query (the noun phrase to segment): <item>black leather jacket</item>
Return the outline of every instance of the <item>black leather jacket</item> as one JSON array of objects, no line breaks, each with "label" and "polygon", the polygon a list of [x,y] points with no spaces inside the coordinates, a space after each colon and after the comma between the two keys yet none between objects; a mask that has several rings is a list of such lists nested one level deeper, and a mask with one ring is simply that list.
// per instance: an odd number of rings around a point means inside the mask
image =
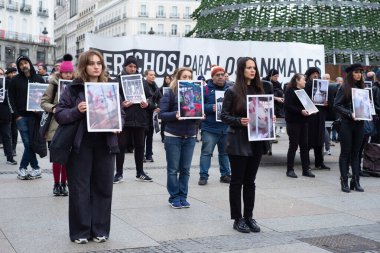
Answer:
[{"label": "black leather jacket", "polygon": [[[346,99],[344,95],[344,90],[346,85],[341,85],[338,90],[334,100],[334,108],[338,114],[342,119],[353,121],[352,115],[353,111],[353,108],[352,99]],[[356,87],[354,88],[358,88],[360,87]]]}]

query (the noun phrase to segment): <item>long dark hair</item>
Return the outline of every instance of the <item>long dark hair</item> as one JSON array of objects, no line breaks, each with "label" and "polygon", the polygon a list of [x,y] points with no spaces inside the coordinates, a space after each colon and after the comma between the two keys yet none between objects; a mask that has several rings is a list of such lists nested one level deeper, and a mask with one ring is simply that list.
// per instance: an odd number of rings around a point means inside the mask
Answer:
[{"label": "long dark hair", "polygon": [[235,94],[235,102],[233,107],[233,111],[236,115],[240,112],[245,110],[246,102],[246,97],[248,93],[247,90],[247,81],[244,75],[245,69],[247,64],[246,63],[251,60],[255,63],[255,68],[256,72],[255,76],[253,80],[251,80],[251,84],[254,89],[254,94],[263,94],[264,92],[263,85],[260,79],[260,75],[257,66],[256,60],[250,57],[243,57],[238,60],[237,65],[235,85],[233,87]]},{"label": "long dark hair", "polygon": [[[169,87],[172,79],[172,76],[170,75],[165,75],[163,79],[163,82],[162,87]],[[168,85],[165,80],[166,80],[167,77],[169,77],[170,81]]]},{"label": "long dark hair", "polygon": [[356,87],[356,86],[360,88],[364,88],[364,83],[363,76],[360,81],[355,81],[353,77],[353,72],[355,71],[351,71],[347,74],[346,79],[346,80],[342,87],[344,92],[344,97],[346,101],[351,101],[352,91],[351,89]]},{"label": "long dark hair", "polygon": [[297,88],[297,81],[301,79],[303,76],[302,74],[296,73],[296,75],[295,73],[288,84],[288,87]]}]

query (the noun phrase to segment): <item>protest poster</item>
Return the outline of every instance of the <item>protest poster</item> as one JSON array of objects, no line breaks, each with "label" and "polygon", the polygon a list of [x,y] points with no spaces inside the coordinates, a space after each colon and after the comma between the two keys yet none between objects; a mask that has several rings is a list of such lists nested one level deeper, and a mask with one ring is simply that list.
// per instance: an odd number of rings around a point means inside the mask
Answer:
[{"label": "protest poster", "polygon": [[371,106],[371,113],[372,115],[376,115],[376,114],[373,98],[373,92],[372,88],[364,88],[367,89],[369,91],[369,95]]},{"label": "protest poster", "polygon": [[328,80],[318,79],[313,79],[312,88],[312,100],[315,105],[325,106],[324,105],[328,98],[328,88],[329,84]]},{"label": "protest poster", "polygon": [[372,88],[373,84],[373,82],[371,81],[364,81],[364,88]]},{"label": "protest poster", "polygon": [[299,89],[301,90],[295,90],[295,93],[306,111],[310,114],[316,113],[319,111],[307,94],[304,89]]},{"label": "protest poster", "polygon": [[41,105],[41,99],[47,88],[49,84],[47,83],[28,83],[27,98],[27,106],[26,110],[29,111],[45,111],[41,108],[40,103]]},{"label": "protest poster", "polygon": [[371,111],[371,105],[370,101],[369,90],[367,89],[362,89],[352,88],[352,98],[353,110],[354,118],[357,120],[372,120]]},{"label": "protest poster", "polygon": [[178,80],[178,106],[181,119],[203,119],[204,109],[202,82],[198,81]]},{"label": "protest poster", "polygon": [[73,80],[69,80],[59,79],[58,86],[57,97],[58,95],[58,102],[62,93],[63,94],[64,91],[68,84],[69,85],[72,81]]},{"label": "protest poster", "polygon": [[4,102],[5,94],[5,79],[4,77],[0,77],[0,103]]},{"label": "protest poster", "polygon": [[273,95],[247,95],[247,115],[249,119],[248,127],[248,135],[249,141],[275,140],[275,126],[273,121],[274,113],[274,99]]},{"label": "protest poster", "polygon": [[222,108],[224,97],[225,91],[215,91],[215,103],[216,109],[215,107],[216,117],[216,121],[221,122],[221,116]]},{"label": "protest poster", "polygon": [[142,76],[139,74],[135,74],[133,75],[123,75],[119,78],[121,78],[122,87],[124,96],[126,101],[129,101],[135,104],[139,104],[141,102],[146,100],[143,83]]},{"label": "protest poster", "polygon": [[109,83],[91,82],[85,82],[85,96],[87,107],[86,113],[87,119],[87,127],[89,132],[118,132],[122,130],[121,115],[120,103],[119,90],[119,84],[110,82]]}]

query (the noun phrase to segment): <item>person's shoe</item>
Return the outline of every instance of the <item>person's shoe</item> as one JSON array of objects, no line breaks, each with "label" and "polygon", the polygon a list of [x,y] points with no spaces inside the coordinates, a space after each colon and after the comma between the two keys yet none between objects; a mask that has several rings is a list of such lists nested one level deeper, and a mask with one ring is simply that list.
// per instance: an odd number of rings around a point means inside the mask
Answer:
[{"label": "person's shoe", "polygon": [[32,172],[30,174],[31,179],[36,179],[41,178],[41,170],[39,169],[32,169]]},{"label": "person's shoe", "polygon": [[182,208],[190,208],[190,203],[185,200],[181,200],[180,203]]},{"label": "person's shoe", "polygon": [[107,241],[107,237],[103,236],[98,237],[100,236],[96,237],[95,238],[94,236],[93,241],[97,243],[102,243]]},{"label": "person's shoe", "polygon": [[278,140],[272,140],[269,142],[276,144],[278,143]]},{"label": "person's shoe", "polygon": [[235,221],[233,225],[233,228],[238,231],[242,233],[250,233],[250,229],[247,225],[243,218],[242,218],[235,220]]},{"label": "person's shoe", "polygon": [[198,185],[206,185],[207,183],[207,179],[203,178],[205,177],[200,177],[199,182],[198,180]]},{"label": "person's shoe", "polygon": [[323,165],[317,166],[316,165],[315,170],[330,170],[332,169],[324,164],[321,164]]},{"label": "person's shoe", "polygon": [[120,183],[124,181],[123,178],[123,176],[121,175],[116,174],[114,177],[113,182],[115,184],[116,184]]},{"label": "person's shoe", "polygon": [[15,165],[17,165],[17,161],[14,160],[13,157],[9,157],[11,158],[8,158],[6,164]]},{"label": "person's shoe", "polygon": [[28,171],[24,168],[19,168],[18,174],[17,178],[23,180],[28,179],[29,175],[27,172]]},{"label": "person's shoe", "polygon": [[350,191],[350,189],[348,185],[348,177],[342,177],[340,178],[341,182],[341,190],[346,193],[349,193]]},{"label": "person's shoe", "polygon": [[154,161],[153,157],[148,157],[150,158],[146,158],[145,161],[146,162],[154,162]]},{"label": "person's shoe", "polygon": [[144,173],[141,174],[136,176],[136,181],[148,182],[152,182],[153,181],[152,178],[151,178]]},{"label": "person's shoe", "polygon": [[220,178],[220,182],[223,183],[228,183],[228,185],[231,181],[231,176],[229,175],[225,175],[221,177]]},{"label": "person's shoe", "polygon": [[88,242],[89,241],[85,238],[77,238],[79,239],[75,239],[74,242],[78,244],[87,244]]},{"label": "person's shoe", "polygon": [[179,201],[175,201],[168,204],[174,209],[181,209],[182,207],[181,203]]},{"label": "person's shoe", "polygon": [[255,220],[251,218],[247,218],[246,220],[245,218],[245,222],[246,224],[249,228],[251,232],[255,232],[256,233],[261,231],[260,227],[257,224]]},{"label": "person's shoe", "polygon": [[364,192],[364,190],[360,185],[360,179],[359,181],[360,177],[358,176],[353,176],[350,182],[350,189],[353,190],[360,192]]},{"label": "person's shoe", "polygon": [[359,172],[359,176],[364,177],[370,177],[370,174],[364,171],[360,170]]},{"label": "person's shoe", "polygon": [[299,177],[295,174],[294,170],[289,170],[286,172],[286,176],[290,177],[291,178],[297,178]]},{"label": "person's shoe", "polygon": [[60,196],[60,184],[58,183],[54,183],[53,192],[54,195],[56,196]]},{"label": "person's shoe", "polygon": [[69,193],[67,188],[67,184],[65,182],[61,182],[60,187],[60,195],[63,196],[68,196]]},{"label": "person's shoe", "polygon": [[311,178],[315,178],[315,176],[311,171],[309,168],[308,170],[306,170],[302,172],[302,176],[311,177]]}]

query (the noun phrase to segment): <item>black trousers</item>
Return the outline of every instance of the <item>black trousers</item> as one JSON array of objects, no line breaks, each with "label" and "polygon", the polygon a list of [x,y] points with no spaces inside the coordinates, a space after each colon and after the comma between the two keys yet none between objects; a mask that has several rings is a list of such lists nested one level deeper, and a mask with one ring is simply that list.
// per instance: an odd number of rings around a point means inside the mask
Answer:
[{"label": "black trousers", "polygon": [[18,131],[15,119],[12,115],[11,127],[11,131],[12,145],[12,151],[16,151],[17,144],[18,138]]},{"label": "black trousers", "polygon": [[355,176],[359,176],[360,165],[359,156],[360,147],[361,147],[364,136],[363,128],[364,124],[363,121],[354,121],[342,120],[341,124],[340,133],[339,131],[341,151],[339,158],[339,164],[340,172],[342,177],[346,177],[349,171],[349,166],[351,163],[352,173]]},{"label": "black trousers", "polygon": [[300,147],[300,154],[302,166],[303,171],[309,169],[310,160],[309,160],[308,137],[308,122],[303,122],[301,123],[287,123],[286,125],[287,129],[287,133],[289,137],[289,146],[287,154],[287,171],[294,170],[294,161],[296,153],[298,146]]},{"label": "black trousers", "polygon": [[[315,161],[314,159],[315,167],[318,167],[325,163],[324,162],[323,145],[321,146],[315,146],[309,147],[309,150],[312,149],[314,150],[314,155]],[[309,162],[309,167],[310,165],[310,160]]]},{"label": "black trousers", "polygon": [[145,158],[148,159],[152,158],[153,152],[153,141],[154,129],[153,125],[150,125],[148,129],[147,129],[145,133],[146,133],[145,138]]},{"label": "black trousers", "polygon": [[[126,138],[125,143],[126,143],[126,147],[124,148],[128,148],[128,143],[134,142],[134,156],[137,176],[144,172],[143,171],[144,148],[145,142],[145,132],[146,128],[142,127],[126,127],[123,129],[123,133],[125,130],[125,135],[121,136],[118,137],[121,138]],[[119,145],[120,151],[120,153],[116,155],[116,174],[121,175],[123,174],[123,167],[125,156],[125,149]],[[119,142],[120,144],[120,139]]]},{"label": "black trousers", "polygon": [[70,238],[72,241],[79,238],[92,238],[98,236],[105,236],[109,238],[111,217],[111,208],[113,184],[113,170],[116,156],[109,153],[109,149],[106,144],[104,133],[95,135],[99,136],[103,135],[102,138],[93,138],[87,133],[83,138],[79,153],[72,152],[67,165],[67,169],[68,185],[70,190],[69,199],[69,224]]},{"label": "black trousers", "polygon": [[231,181],[229,189],[229,197],[230,205],[231,219],[238,219],[242,217],[241,204],[241,193],[243,187],[243,198],[244,210],[243,217],[248,218],[252,217],[253,213],[254,206],[255,200],[255,182],[256,176],[261,159],[262,155],[262,142],[252,142],[252,149],[254,153],[253,155],[248,157],[244,156],[239,156],[229,155],[230,164],[231,168]]},{"label": "black trousers", "polygon": [[0,123],[0,140],[2,140],[4,152],[4,154],[7,158],[8,159],[13,159],[12,150],[11,128],[11,123]]}]

